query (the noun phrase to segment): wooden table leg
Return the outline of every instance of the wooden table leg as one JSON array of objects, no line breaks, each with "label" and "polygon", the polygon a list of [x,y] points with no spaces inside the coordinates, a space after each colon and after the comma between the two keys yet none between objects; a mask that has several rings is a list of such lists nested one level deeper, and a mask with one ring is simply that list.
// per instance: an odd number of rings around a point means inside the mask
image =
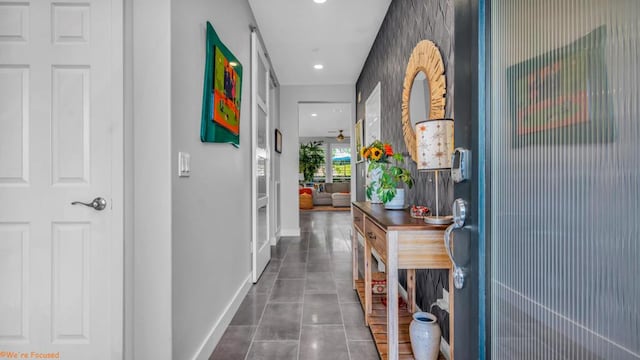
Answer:
[{"label": "wooden table leg", "polygon": [[353,270],[352,277],[352,284],[354,291],[356,288],[356,281],[359,277],[358,270],[358,232],[354,224],[352,227],[352,272]]},{"label": "wooden table leg", "polygon": [[408,309],[410,313],[414,313],[416,310],[416,306],[415,299],[416,301],[415,292],[415,277],[416,269],[406,269],[407,279],[407,295]]},{"label": "wooden table leg", "polygon": [[398,345],[399,338],[398,299],[398,233],[395,231],[389,231],[387,234],[387,294],[387,328],[388,360],[398,360],[399,356]]},{"label": "wooden table leg", "polygon": [[371,271],[371,247],[369,243],[367,238],[365,236],[364,247],[364,267],[365,289],[365,324],[369,326],[369,318],[372,311],[372,291],[371,278],[372,280]]}]

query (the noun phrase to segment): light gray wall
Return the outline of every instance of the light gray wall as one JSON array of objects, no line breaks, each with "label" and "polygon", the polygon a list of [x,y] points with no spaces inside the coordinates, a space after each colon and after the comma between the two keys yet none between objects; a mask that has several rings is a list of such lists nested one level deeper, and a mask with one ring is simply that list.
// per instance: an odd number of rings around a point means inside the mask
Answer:
[{"label": "light gray wall", "polygon": [[[206,359],[223,333],[249,287],[250,259],[249,249],[251,220],[250,203],[250,24],[256,23],[247,2],[228,0],[214,4],[203,0],[175,1],[125,0],[125,209],[125,359]],[[211,21],[219,35],[244,66],[240,149],[224,144],[201,144],[199,135],[205,51],[205,23]],[[177,151],[190,152],[192,173],[190,178],[177,178]],[[279,126],[279,90],[275,89],[272,103],[274,107],[271,130]],[[274,179],[279,178],[279,158],[274,155],[273,168]]]},{"label": "light gray wall", "polygon": [[[281,235],[286,236],[299,234],[298,197],[298,157],[299,129],[298,104],[302,102],[347,102],[355,105],[355,85],[333,85],[331,86],[281,86],[280,108],[281,116],[280,122],[283,135],[283,152],[280,159],[281,173],[282,224]],[[351,123],[355,123],[355,106],[352,106]]]},{"label": "light gray wall", "polygon": [[[250,93],[251,77],[249,25],[255,23],[247,0],[182,0],[171,2],[171,36],[173,40],[171,51],[171,168],[173,212],[171,217],[173,242],[171,265],[172,269],[173,359],[207,358],[235,311],[234,304],[246,294],[250,271],[251,205],[251,126]],[[199,139],[205,57],[206,21],[210,21],[223,42],[239,60],[243,67],[241,114],[240,123],[240,147],[236,148],[228,144],[202,143]],[[191,154],[191,176],[184,178],[177,177],[177,157],[179,151]]]},{"label": "light gray wall", "polygon": [[172,266],[171,257],[172,211],[171,194],[171,80],[170,55],[171,47],[170,0],[137,0],[129,2],[126,8],[132,11],[132,31],[124,35],[133,41],[133,57],[125,56],[133,70],[124,74],[131,77],[126,83],[130,88],[134,101],[127,101],[125,113],[129,122],[125,129],[133,132],[133,140],[127,136],[128,152],[125,157],[133,160],[134,166],[127,162],[125,167],[131,172],[126,175],[129,187],[126,195],[133,195],[133,205],[128,201],[125,210],[134,216],[127,221],[125,234],[134,236],[126,239],[127,260],[133,255],[133,265],[125,272],[127,290],[125,305],[133,306],[125,311],[130,318],[125,321],[125,325],[130,324],[134,328],[127,332],[129,343],[126,354],[132,354],[134,359],[171,359],[172,350],[171,273]]}]

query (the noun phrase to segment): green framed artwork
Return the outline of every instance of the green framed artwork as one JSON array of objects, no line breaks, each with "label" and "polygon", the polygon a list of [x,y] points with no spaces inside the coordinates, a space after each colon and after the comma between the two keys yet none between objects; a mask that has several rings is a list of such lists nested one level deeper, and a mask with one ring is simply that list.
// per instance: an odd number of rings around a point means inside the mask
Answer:
[{"label": "green framed artwork", "polygon": [[205,64],[203,98],[200,136],[202,142],[208,142],[229,143],[239,148],[240,140],[240,120],[242,77],[242,65],[229,49],[221,41],[210,22],[207,22],[206,49],[206,60]]},{"label": "green framed artwork", "polygon": [[606,38],[606,29],[603,25],[568,45],[512,66],[507,69],[507,78],[510,96],[512,131],[512,147],[516,148],[528,145],[594,143],[607,143],[615,140],[616,131],[613,119],[612,102],[607,82],[607,69],[605,56]]}]

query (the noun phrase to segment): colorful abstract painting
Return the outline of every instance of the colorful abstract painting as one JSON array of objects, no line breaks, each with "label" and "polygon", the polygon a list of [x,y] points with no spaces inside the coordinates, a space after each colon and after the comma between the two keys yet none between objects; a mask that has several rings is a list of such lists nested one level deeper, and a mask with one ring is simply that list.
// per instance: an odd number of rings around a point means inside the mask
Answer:
[{"label": "colorful abstract painting", "polygon": [[204,80],[204,90],[201,123],[201,142],[216,142],[229,143],[237,147],[239,146],[240,136],[242,72],[242,66],[238,60],[222,42],[209,22],[207,22],[206,57]]},{"label": "colorful abstract painting", "polygon": [[240,81],[235,68],[239,63],[229,61],[219,48],[215,48],[215,56],[213,96],[214,101],[213,116],[213,120],[236,135],[239,135],[240,101],[237,91]]},{"label": "colorful abstract painting", "polygon": [[606,29],[601,27],[566,46],[546,53],[510,67],[507,71],[513,125],[513,148],[530,144],[559,143],[599,143],[612,141],[615,136],[615,129],[611,125],[612,121],[611,100],[607,88],[606,63],[605,59]]}]

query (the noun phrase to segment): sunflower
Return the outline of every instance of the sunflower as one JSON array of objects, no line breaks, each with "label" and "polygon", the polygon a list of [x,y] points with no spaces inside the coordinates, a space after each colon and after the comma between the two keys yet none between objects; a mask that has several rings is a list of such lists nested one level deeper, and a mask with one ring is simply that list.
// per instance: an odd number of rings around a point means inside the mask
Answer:
[{"label": "sunflower", "polygon": [[371,154],[371,150],[368,148],[363,148],[362,155],[364,159],[368,159]]},{"label": "sunflower", "polygon": [[371,158],[374,160],[379,161],[383,154],[383,152],[382,150],[377,148],[373,148],[372,150],[371,148]]}]

